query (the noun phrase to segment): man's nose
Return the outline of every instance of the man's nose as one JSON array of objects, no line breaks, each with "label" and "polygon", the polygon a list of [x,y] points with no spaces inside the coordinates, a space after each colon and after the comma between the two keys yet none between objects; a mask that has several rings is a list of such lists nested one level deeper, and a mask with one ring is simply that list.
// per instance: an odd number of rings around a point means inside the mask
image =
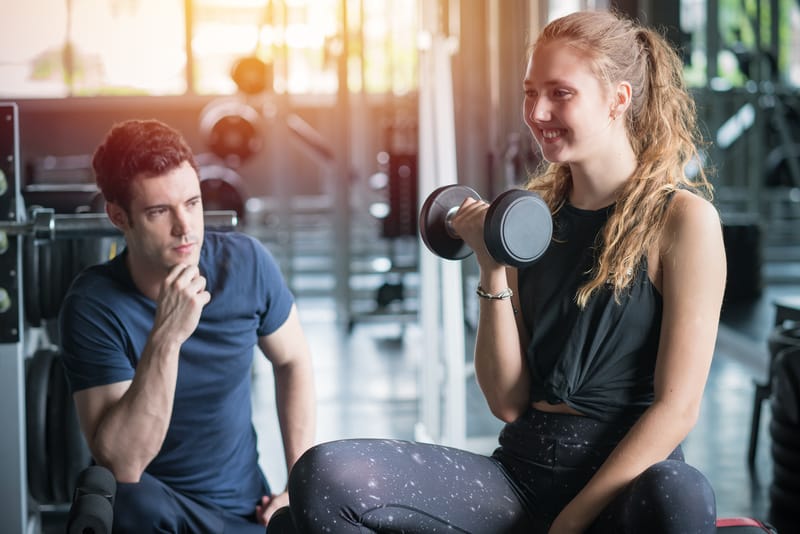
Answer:
[{"label": "man's nose", "polygon": [[174,212],[173,219],[173,233],[176,235],[184,235],[189,232],[190,228],[190,221],[189,214],[184,210],[178,210]]}]

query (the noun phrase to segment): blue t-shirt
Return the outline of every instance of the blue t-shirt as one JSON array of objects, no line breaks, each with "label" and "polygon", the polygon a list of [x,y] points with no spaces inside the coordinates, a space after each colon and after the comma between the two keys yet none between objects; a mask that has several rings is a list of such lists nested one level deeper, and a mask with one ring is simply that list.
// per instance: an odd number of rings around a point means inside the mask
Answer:
[{"label": "blue t-shirt", "polygon": [[[251,391],[251,366],[258,337],[269,335],[285,323],[294,300],[274,259],[259,241],[244,234],[206,232],[198,267],[206,278],[211,300],[203,309],[197,329],[181,348],[172,419],[161,450],[145,471],[175,489],[240,515],[251,514],[258,499],[270,490],[259,467],[255,431],[252,424]],[[76,278],[63,302],[60,317],[60,335],[65,367],[72,392],[132,379],[153,324],[156,303],[140,293],[133,282],[125,262],[127,249],[114,259],[87,269]]]}]

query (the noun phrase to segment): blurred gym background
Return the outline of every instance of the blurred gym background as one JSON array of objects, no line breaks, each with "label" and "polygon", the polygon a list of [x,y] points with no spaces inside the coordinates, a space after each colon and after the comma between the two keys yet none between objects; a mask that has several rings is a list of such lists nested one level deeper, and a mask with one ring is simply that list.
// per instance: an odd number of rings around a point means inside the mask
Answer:
[{"label": "blurred gym background", "polygon": [[[701,422],[686,441],[687,456],[713,479],[721,513],[782,521],[779,511],[800,503],[800,437],[796,396],[784,428],[772,419],[775,359],[786,346],[797,345],[800,285],[800,0],[232,0],[28,0],[4,3],[0,20],[0,145],[3,167],[0,219],[17,228],[0,231],[0,300],[5,311],[0,312],[0,454],[4,533],[62,531],[75,476],[88,459],[60,373],[54,323],[61,297],[78,269],[111,256],[125,244],[108,235],[59,240],[24,227],[40,209],[62,215],[100,211],[90,164],[92,152],[112,123],[129,118],[157,118],[181,130],[198,156],[205,209],[234,212],[238,230],[257,236],[274,253],[295,296],[315,354],[320,398],[320,440],[367,435],[436,441],[490,453],[500,426],[487,412],[470,373],[477,269],[471,259],[444,263],[419,245],[417,212],[426,195],[437,186],[456,182],[469,185],[488,200],[521,183],[540,159],[520,115],[527,40],[549,20],[577,9],[618,9],[659,28],[683,51],[686,77],[695,96],[708,145],[702,163],[711,164],[729,261],[729,276],[717,354]],[[269,371],[258,357],[254,369],[262,462],[274,486],[286,482],[270,410]],[[798,375],[780,366],[778,377]]]}]

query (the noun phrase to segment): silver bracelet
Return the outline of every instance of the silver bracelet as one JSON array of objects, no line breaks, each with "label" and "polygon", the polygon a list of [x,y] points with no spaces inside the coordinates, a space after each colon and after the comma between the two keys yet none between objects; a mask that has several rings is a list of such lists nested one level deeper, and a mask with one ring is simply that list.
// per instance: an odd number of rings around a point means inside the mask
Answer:
[{"label": "silver bracelet", "polygon": [[475,292],[480,298],[492,300],[503,300],[511,298],[513,296],[513,292],[511,288],[507,288],[495,294],[491,294],[486,292],[479,284]]}]

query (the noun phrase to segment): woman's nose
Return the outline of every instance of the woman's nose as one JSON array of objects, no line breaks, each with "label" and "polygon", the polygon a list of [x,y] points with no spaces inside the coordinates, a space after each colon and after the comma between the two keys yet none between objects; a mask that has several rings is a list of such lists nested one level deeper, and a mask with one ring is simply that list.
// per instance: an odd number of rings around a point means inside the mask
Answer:
[{"label": "woman's nose", "polygon": [[547,103],[546,99],[540,98],[531,106],[530,119],[534,121],[541,122],[549,121],[551,116],[549,106]]}]

